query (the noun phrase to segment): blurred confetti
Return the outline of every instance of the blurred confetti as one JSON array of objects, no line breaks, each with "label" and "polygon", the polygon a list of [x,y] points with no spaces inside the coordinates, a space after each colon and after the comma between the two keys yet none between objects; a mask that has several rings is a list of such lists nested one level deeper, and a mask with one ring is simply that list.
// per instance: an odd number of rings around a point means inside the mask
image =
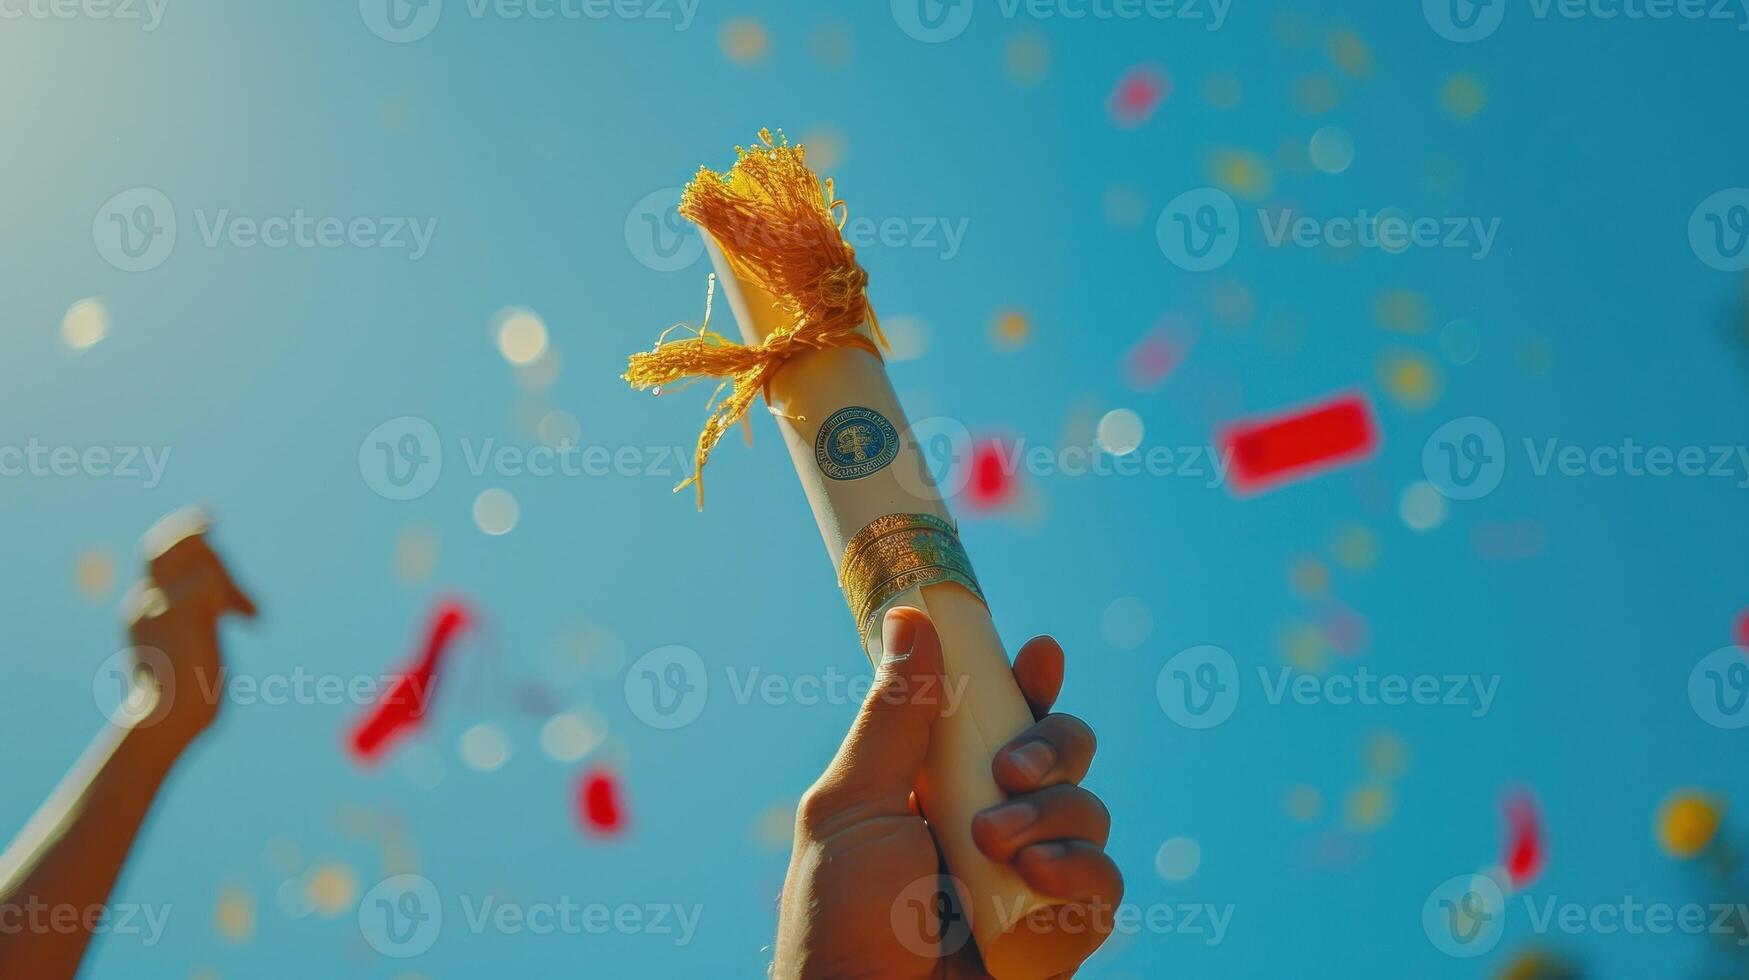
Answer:
[{"label": "blurred confetti", "polygon": [[1400,778],[1408,771],[1409,750],[1399,735],[1390,731],[1379,731],[1370,736],[1365,743],[1363,754],[1366,771],[1373,779],[1392,780]]},{"label": "blurred confetti", "polygon": [[762,23],[752,18],[738,18],[725,22],[719,34],[719,46],[726,57],[736,65],[749,66],[762,62],[768,53],[770,42],[768,32]]},{"label": "blurred confetti", "polygon": [[1338,529],[1333,546],[1333,552],[1337,563],[1346,569],[1357,572],[1369,570],[1378,561],[1379,549],[1377,536],[1368,527],[1350,524]]},{"label": "blurred confetti", "polygon": [[506,489],[495,487],[483,491],[476,497],[472,509],[473,520],[478,529],[491,536],[501,536],[516,528],[521,513],[516,498]]},{"label": "blurred confetti", "polygon": [[417,584],[429,580],[436,567],[439,551],[439,541],[435,530],[422,524],[403,528],[397,537],[393,560],[396,579],[403,584]]},{"label": "blurred confetti", "polygon": [[1097,426],[1095,436],[1100,447],[1105,452],[1114,456],[1125,456],[1134,452],[1142,445],[1145,435],[1144,423],[1138,414],[1128,408],[1118,408],[1107,412],[1100,420]]},{"label": "blurred confetti", "polygon": [[606,722],[592,711],[574,710],[552,715],[543,726],[540,736],[541,749],[555,762],[563,764],[573,763],[585,757],[602,742],[606,734]]},{"label": "blurred confetti", "polygon": [[1185,358],[1196,339],[1196,332],[1180,318],[1168,317],[1130,348],[1124,357],[1124,373],[1126,384],[1133,390],[1140,392],[1153,390],[1163,383]]},{"label": "blurred confetti", "polygon": [[1118,80],[1108,100],[1108,111],[1114,124],[1123,129],[1135,129],[1146,123],[1170,94],[1171,84],[1165,72],[1156,65],[1145,64],[1131,67]]},{"label": "blurred confetti", "polygon": [[1117,599],[1108,605],[1101,618],[1101,635],[1105,642],[1114,648],[1127,651],[1137,649],[1148,639],[1153,627],[1153,617],[1148,607],[1139,597],[1125,596]]},{"label": "blurred confetti", "polygon": [[325,918],[335,918],[347,912],[356,901],[358,893],[357,876],[351,867],[338,861],[332,861],[314,867],[306,880],[305,891],[309,905],[315,913]]},{"label": "blurred confetti", "polygon": [[1545,838],[1538,806],[1533,796],[1520,790],[1509,797],[1505,805],[1505,817],[1507,824],[1507,841],[1502,864],[1513,888],[1519,890],[1526,888],[1541,875],[1547,859]]},{"label": "blurred confetti", "polygon": [[838,130],[827,127],[822,127],[807,131],[797,141],[805,148],[807,163],[817,171],[826,172],[837,168],[846,160],[848,149],[846,140]]},{"label": "blurred confetti", "polygon": [[752,839],[759,850],[773,853],[788,851],[792,844],[795,825],[796,801],[786,800],[774,803],[762,810],[755,818],[751,831]]},{"label": "blurred confetti", "polygon": [[1244,149],[1227,147],[1216,149],[1209,154],[1207,168],[1210,179],[1220,186],[1238,197],[1254,201],[1264,198],[1273,190],[1274,182],[1268,163],[1256,153]]},{"label": "blurred confetti", "polygon": [[1303,479],[1371,455],[1379,442],[1371,410],[1363,396],[1348,393],[1313,406],[1262,419],[1231,423],[1221,428],[1217,440],[1224,451],[1232,455],[1233,486],[1241,494],[1257,493],[1288,482]]},{"label": "blurred confetti", "polygon": [[1721,806],[1714,797],[1691,790],[1683,790],[1672,794],[1664,800],[1659,810],[1656,823],[1658,845],[1668,856],[1680,860],[1688,860],[1697,857],[1711,845],[1717,834],[1721,821]]},{"label": "blurred confetti", "polygon": [[929,349],[929,327],[922,319],[912,316],[881,317],[881,326],[890,346],[886,356],[889,362],[903,362],[921,358]]},{"label": "blurred confetti", "polygon": [[1375,783],[1357,787],[1351,791],[1345,801],[1344,812],[1345,823],[1350,829],[1361,832],[1369,832],[1379,829],[1389,822],[1394,813],[1395,797],[1389,786]]},{"label": "blurred confetti", "polygon": [[1417,351],[1393,350],[1380,356],[1377,368],[1379,384],[1395,404],[1410,411],[1424,411],[1438,400],[1443,390],[1443,379],[1438,367],[1431,359]]},{"label": "blurred confetti", "polygon": [[581,817],[587,829],[600,834],[617,834],[625,829],[626,819],[622,804],[622,791],[617,777],[604,770],[597,770],[585,774],[579,784],[578,799]]},{"label": "blurred confetti", "polygon": [[1418,481],[1405,488],[1399,500],[1399,515],[1406,526],[1413,530],[1422,532],[1431,531],[1443,524],[1447,516],[1446,498],[1430,482]]},{"label": "blurred confetti", "polygon": [[1369,78],[1373,71],[1373,60],[1371,52],[1367,45],[1354,31],[1347,29],[1337,29],[1331,33],[1326,42],[1325,49],[1332,62],[1343,72],[1349,76],[1361,79]]},{"label": "blurred confetti", "polygon": [[420,724],[428,710],[449,651],[461,634],[471,626],[472,618],[466,606],[457,600],[447,600],[438,604],[429,618],[422,649],[409,666],[397,676],[381,698],[354,729],[349,743],[354,760],[365,763],[376,762],[391,745]]},{"label": "blurred confetti", "polygon": [[1178,836],[1167,839],[1157,851],[1155,864],[1156,870],[1162,879],[1169,882],[1185,881],[1192,877],[1200,867],[1201,857],[1201,847],[1197,841],[1188,837]]},{"label": "blurred confetti", "polygon": [[481,723],[471,726],[463,732],[458,742],[459,754],[464,764],[477,772],[488,773],[496,771],[508,763],[512,753],[512,747],[508,736],[499,726],[489,723]]},{"label": "blurred confetti", "polygon": [[811,54],[822,66],[833,69],[841,69],[849,66],[854,58],[854,38],[849,26],[841,23],[833,22],[819,25],[811,35],[809,44]]},{"label": "blurred confetti", "polygon": [[1358,656],[1365,653],[1370,646],[1371,634],[1370,626],[1366,619],[1356,611],[1335,599],[1325,599],[1318,604],[1317,612],[1318,626],[1330,647],[1343,656]]},{"label": "blurred confetti", "polygon": [[1320,115],[1334,110],[1341,102],[1342,92],[1332,77],[1325,73],[1320,72],[1296,78],[1291,91],[1291,101],[1296,111],[1305,116]]},{"label": "blurred confetti", "polygon": [[1327,566],[1315,556],[1301,555],[1294,560],[1290,567],[1289,579],[1293,590],[1303,597],[1318,596],[1328,591],[1331,581],[1330,572]]},{"label": "blurred confetti", "polygon": [[541,359],[547,350],[549,341],[547,327],[538,314],[524,308],[510,308],[499,312],[495,318],[494,331],[498,348],[502,356],[513,365],[520,366],[530,365]]},{"label": "blurred confetti", "polygon": [[1011,82],[1023,86],[1033,86],[1039,84],[1048,75],[1051,63],[1050,47],[1044,35],[1037,31],[1026,31],[1010,37],[1004,49],[1004,67],[1006,75]]},{"label": "blurred confetti", "polygon": [[1333,126],[1325,126],[1314,132],[1308,144],[1308,156],[1312,165],[1326,174],[1339,174],[1347,170],[1353,162],[1355,149],[1352,138],[1344,128]]},{"label": "blurred confetti", "polygon": [[1745,610],[1739,616],[1736,623],[1734,638],[1734,643],[1738,646],[1749,650],[1749,610]]},{"label": "blurred confetti", "polygon": [[1432,325],[1432,307],[1426,296],[1418,291],[1410,289],[1387,289],[1379,292],[1375,297],[1373,307],[1374,321],[1385,329],[1401,332],[1419,334],[1428,332]]},{"label": "blurred confetti", "polygon": [[1486,95],[1480,81],[1472,72],[1460,72],[1449,79],[1441,90],[1441,103],[1446,112],[1458,119],[1465,120],[1472,118],[1480,112],[1486,103]]},{"label": "blurred confetti", "polygon": [[111,551],[100,548],[91,548],[80,553],[75,562],[75,583],[82,597],[92,603],[101,603],[109,597],[115,587],[117,579],[117,560]]},{"label": "blurred confetti", "polygon": [[985,511],[999,509],[1013,502],[1017,491],[1017,476],[1009,458],[1010,450],[1001,439],[991,437],[979,440],[973,446],[969,477],[964,492],[967,503],[972,510]]},{"label": "blurred confetti", "polygon": [[60,332],[63,343],[74,353],[80,353],[96,345],[108,336],[110,320],[107,308],[101,299],[94,297],[79,300],[72,304],[61,319]]},{"label": "blurred confetti", "polygon": [[1032,333],[1032,322],[1024,311],[1017,309],[999,310],[991,319],[991,334],[992,342],[997,348],[1005,350],[1017,350],[1027,345],[1030,341]]},{"label": "blurred confetti", "polygon": [[228,942],[238,945],[246,944],[253,939],[256,921],[255,901],[253,895],[245,888],[239,885],[228,885],[220,891],[215,912],[215,926],[219,934]]}]

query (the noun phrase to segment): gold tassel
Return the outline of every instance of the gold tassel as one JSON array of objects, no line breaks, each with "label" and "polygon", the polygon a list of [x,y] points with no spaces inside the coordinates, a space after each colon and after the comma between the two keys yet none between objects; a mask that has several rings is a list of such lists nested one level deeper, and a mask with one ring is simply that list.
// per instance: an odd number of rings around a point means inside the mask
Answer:
[{"label": "gold tassel", "polygon": [[[742,345],[708,328],[715,277],[709,279],[704,322],[689,336],[671,341],[668,336],[684,324],[664,331],[653,350],[632,355],[623,378],[635,388],[656,390],[681,380],[722,379],[706,408],[709,414],[698,441],[693,474],[673,489],[697,486],[699,510],[703,509],[702,471],[712,450],[762,393],[769,400],[771,382],[788,357],[805,351],[845,347],[863,348],[878,357],[886,342],[866,295],[867,276],[840,231],[848,211],[844,201],[834,199],[832,180],[821,181],[805,164],[803,148],[761,129],[759,146],[736,149],[737,161],[725,175],[703,167],[683,191],[679,212],[714,238],[737,277],[772,294],[782,324],[758,345]],[[875,341],[859,329],[867,321]]]}]

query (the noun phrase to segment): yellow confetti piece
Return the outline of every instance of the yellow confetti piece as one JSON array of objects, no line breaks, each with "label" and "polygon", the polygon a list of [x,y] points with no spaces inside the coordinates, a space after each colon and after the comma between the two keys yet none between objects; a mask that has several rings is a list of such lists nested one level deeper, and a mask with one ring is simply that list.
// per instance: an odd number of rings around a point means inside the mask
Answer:
[{"label": "yellow confetti piece", "polygon": [[242,887],[233,885],[222,890],[219,896],[215,916],[215,925],[219,935],[232,944],[241,945],[252,941],[255,932],[256,912],[254,896]]},{"label": "yellow confetti piece", "polygon": [[1220,148],[1210,154],[1207,169],[1210,179],[1232,193],[1248,200],[1258,200],[1268,195],[1273,189],[1274,181],[1268,163],[1256,153],[1240,148]]},{"label": "yellow confetti piece", "polygon": [[845,160],[847,153],[847,146],[844,138],[836,129],[821,127],[806,132],[798,141],[805,149],[807,163],[821,173],[838,168]]},{"label": "yellow confetti piece", "polygon": [[992,342],[999,348],[1007,350],[1016,350],[1030,343],[1033,328],[1030,318],[1025,312],[1017,309],[1006,309],[998,312],[992,319],[991,330]]},{"label": "yellow confetti piece", "polygon": [[1290,569],[1290,582],[1295,592],[1303,596],[1315,596],[1326,592],[1330,588],[1331,577],[1328,567],[1314,556],[1302,555],[1294,561]]},{"label": "yellow confetti piece", "polygon": [[1333,549],[1336,562],[1347,570],[1360,572],[1371,569],[1378,561],[1379,545],[1377,535],[1367,527],[1359,525],[1348,525],[1338,530]]},{"label": "yellow confetti piece", "polygon": [[1461,120],[1468,120],[1478,114],[1486,104],[1486,94],[1480,81],[1475,75],[1469,72],[1460,72],[1449,79],[1441,90],[1441,101],[1445,110],[1454,117]]},{"label": "yellow confetti piece", "polygon": [[1388,780],[1399,778],[1407,771],[1409,754],[1406,744],[1394,732],[1382,731],[1369,737],[1364,748],[1365,765],[1369,775],[1375,779]]},{"label": "yellow confetti piece", "polygon": [[1238,76],[1229,71],[1220,71],[1209,74],[1202,82],[1201,92],[1204,102],[1212,108],[1223,110],[1235,109],[1241,103],[1243,95],[1243,86]]},{"label": "yellow confetti piece", "polygon": [[60,328],[62,340],[70,350],[76,353],[85,351],[103,340],[109,332],[110,319],[106,306],[100,299],[94,297],[76,301],[64,314]]},{"label": "yellow confetti piece", "polygon": [[1679,860],[1692,859],[1706,849],[1715,837],[1721,822],[1721,806],[1714,798],[1692,791],[1682,791],[1669,796],[1660,807],[1657,819],[1657,837],[1660,848],[1668,855]]},{"label": "yellow confetti piece", "polygon": [[1320,673],[1328,667],[1330,651],[1324,633],[1313,624],[1297,623],[1290,626],[1284,633],[1281,640],[1282,652],[1285,660],[1295,668],[1308,673]]},{"label": "yellow confetti piece", "polygon": [[1291,100],[1294,107],[1301,115],[1314,116],[1330,112],[1341,104],[1342,92],[1333,78],[1326,73],[1318,72],[1295,79],[1291,91]]},{"label": "yellow confetti piece", "polygon": [[1289,788],[1284,800],[1285,810],[1289,817],[1299,822],[1309,822],[1317,819],[1322,813],[1324,802],[1322,793],[1314,786],[1301,784]]},{"label": "yellow confetti piece", "polygon": [[428,580],[434,572],[439,556],[439,540],[435,531],[425,526],[410,526],[403,529],[397,537],[393,560],[395,574],[398,581],[403,584],[417,584]]},{"label": "yellow confetti piece", "polygon": [[326,918],[335,918],[347,912],[356,902],[358,893],[357,878],[352,868],[340,862],[328,862],[313,869],[306,882],[305,889],[306,897],[316,913]]},{"label": "yellow confetti piece", "polygon": [[1344,814],[1345,820],[1349,827],[1357,831],[1366,832],[1377,830],[1389,822],[1394,813],[1394,795],[1388,786],[1380,784],[1371,784],[1354,788],[1345,799]]},{"label": "yellow confetti piece", "polygon": [[116,585],[117,573],[117,561],[113,554],[104,549],[94,548],[82,552],[75,561],[75,583],[82,596],[90,602],[103,602],[110,594]]},{"label": "yellow confetti piece", "polygon": [[1425,410],[1437,401],[1443,390],[1443,382],[1440,370],[1433,360],[1420,352],[1410,351],[1392,351],[1381,356],[1378,368],[1379,382],[1391,399],[1404,408],[1414,411]]},{"label": "yellow confetti piece", "polygon": [[1368,45],[1351,29],[1336,29],[1327,39],[1325,49],[1327,54],[1340,70],[1350,76],[1358,78],[1369,78],[1373,71],[1373,59]]},{"label": "yellow confetti piece", "polygon": [[1033,86],[1039,84],[1048,75],[1051,64],[1051,55],[1048,42],[1043,34],[1037,31],[1027,31],[1011,37],[1006,44],[1004,52],[1004,64],[1005,74],[1011,82],[1023,86]]},{"label": "yellow confetti piece", "polygon": [[781,801],[767,807],[756,816],[752,828],[752,837],[757,847],[761,850],[773,853],[789,849],[792,844],[795,823],[796,803],[792,801]]},{"label": "yellow confetti piece", "polygon": [[738,65],[750,66],[763,60],[769,51],[769,35],[763,24],[753,18],[738,18],[725,23],[719,35],[719,45],[725,56]]},{"label": "yellow confetti piece", "polygon": [[1433,323],[1432,304],[1425,295],[1417,291],[1408,289],[1387,289],[1380,292],[1374,299],[1373,312],[1375,322],[1383,328],[1401,332],[1419,334],[1429,332]]}]

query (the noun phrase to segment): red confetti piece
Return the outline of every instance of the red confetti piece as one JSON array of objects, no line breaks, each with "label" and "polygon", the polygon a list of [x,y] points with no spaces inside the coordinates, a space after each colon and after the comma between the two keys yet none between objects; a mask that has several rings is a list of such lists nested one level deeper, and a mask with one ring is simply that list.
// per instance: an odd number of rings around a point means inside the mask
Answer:
[{"label": "red confetti piece", "polygon": [[1174,319],[1169,319],[1153,329],[1130,349],[1125,359],[1125,375],[1128,386],[1137,391],[1148,391],[1159,387],[1184,360],[1195,340],[1195,332]]},{"label": "red confetti piece", "polygon": [[445,655],[459,635],[473,623],[467,606],[456,600],[447,600],[437,606],[429,620],[424,646],[416,658],[394,681],[353,731],[350,740],[351,753],[360,762],[371,763],[379,760],[391,744],[418,727],[428,710]]},{"label": "red confetti piece", "polygon": [[999,508],[1012,501],[1016,491],[1017,480],[1011,458],[1013,454],[1000,439],[990,438],[981,441],[974,446],[965,492],[968,505],[976,510],[991,510]]},{"label": "red confetti piece", "polygon": [[1735,644],[1749,651],[1749,610],[1745,610],[1740,616],[1736,625]]},{"label": "red confetti piece", "polygon": [[1510,882],[1515,889],[1523,889],[1539,877],[1545,865],[1546,855],[1539,811],[1534,799],[1528,792],[1519,792],[1509,798],[1505,807],[1508,835],[1504,865]]},{"label": "red confetti piece", "polygon": [[1125,128],[1136,128],[1146,122],[1170,93],[1170,82],[1164,71],[1154,65],[1138,65],[1127,70],[1113,89],[1108,104],[1108,109],[1116,125]]},{"label": "red confetti piece", "polygon": [[1341,602],[1332,600],[1322,605],[1319,611],[1320,624],[1326,639],[1335,650],[1342,655],[1351,657],[1360,655],[1369,648],[1371,638],[1370,625],[1364,616]]},{"label": "red confetti piece", "polygon": [[1217,439],[1231,458],[1235,490],[1242,494],[1256,493],[1293,480],[1302,479],[1366,457],[1376,450],[1380,442],[1371,408],[1363,396],[1354,394],[1339,396],[1326,403],[1263,420],[1242,422],[1225,426]]},{"label": "red confetti piece", "polygon": [[621,801],[622,791],[617,777],[607,772],[598,770],[586,773],[580,786],[578,803],[581,818],[590,830],[604,834],[614,834],[623,830],[626,819]]}]

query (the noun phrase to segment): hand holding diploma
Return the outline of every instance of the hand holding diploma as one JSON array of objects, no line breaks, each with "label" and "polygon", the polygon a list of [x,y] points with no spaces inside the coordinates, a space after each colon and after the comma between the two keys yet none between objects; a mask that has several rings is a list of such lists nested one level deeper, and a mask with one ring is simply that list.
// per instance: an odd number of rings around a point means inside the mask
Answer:
[{"label": "hand holding diploma", "polygon": [[[962,919],[937,897],[941,857],[913,794],[925,766],[932,729],[945,705],[942,647],[932,622],[916,609],[902,608],[890,611],[883,621],[885,654],[871,691],[832,763],[799,804],[794,846],[780,907],[773,977],[783,979],[858,976],[959,979],[988,977]],[[991,771],[1010,799],[977,815],[971,829],[979,850],[992,861],[1012,867],[1034,892],[1069,904],[1049,910],[1056,917],[1081,920],[1096,931],[1102,914],[1107,924],[1124,888],[1119,870],[1103,849],[1110,830],[1110,815],[1096,796],[1079,786],[1096,751],[1093,733],[1083,721],[1067,715],[1048,713],[1063,683],[1063,651],[1054,639],[1040,636],[1021,647],[1013,674],[1038,722],[998,752]]]}]

